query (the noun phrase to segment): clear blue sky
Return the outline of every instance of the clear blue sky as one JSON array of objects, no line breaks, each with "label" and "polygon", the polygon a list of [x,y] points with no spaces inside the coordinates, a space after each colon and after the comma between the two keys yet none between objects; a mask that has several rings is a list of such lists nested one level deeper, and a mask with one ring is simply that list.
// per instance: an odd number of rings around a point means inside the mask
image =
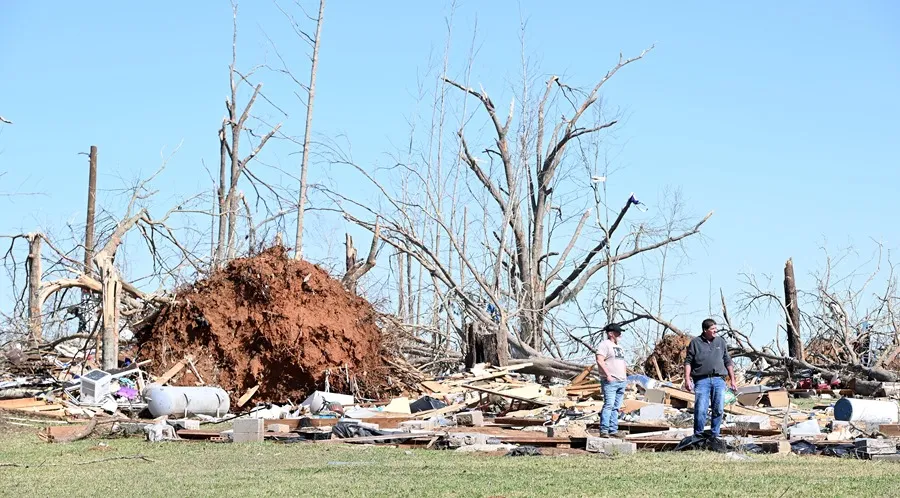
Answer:
[{"label": "clear blue sky", "polygon": [[[866,258],[874,238],[893,248],[900,244],[896,215],[900,210],[900,152],[900,5],[894,2],[646,2],[483,2],[463,1],[456,12],[451,73],[461,74],[476,17],[480,49],[472,73],[473,84],[481,84],[493,95],[503,95],[519,74],[519,12],[528,20],[527,51],[543,72],[563,75],[574,85],[590,86],[615,62],[619,52],[633,55],[654,42],[657,48],[643,61],[624,70],[606,88],[605,98],[629,117],[616,134],[622,144],[616,185],[652,200],[667,186],[681,187],[692,213],[717,212],[705,229],[707,244],[692,244],[693,260],[669,297],[684,304],[673,310],[693,329],[706,311],[710,284],[735,294],[741,270],[779,274],[787,257],[793,256],[801,285],[810,283],[807,274],[823,264],[819,247],[825,239],[834,248],[855,244]],[[217,154],[216,130],[222,116],[230,57],[231,13],[228,1],[161,2],[4,2],[0,10],[0,114],[15,122],[0,129],[1,191],[43,192],[47,196],[1,199],[0,232],[12,233],[82,224],[87,160],[77,154],[95,143],[101,150],[101,202],[120,210],[122,200],[112,190],[157,168],[160,150],[183,145],[158,183],[160,203],[211,186],[200,160],[214,166]],[[413,111],[416,82],[431,58],[440,57],[445,38],[446,3],[437,1],[372,2],[331,0],[326,9],[314,127],[323,135],[347,134],[359,163],[379,162],[408,136],[406,117]],[[299,46],[286,33],[283,17],[268,1],[243,2],[240,16],[239,65],[245,69],[272,57],[262,33],[267,32],[285,53]],[[293,134],[302,131],[302,107],[285,98]],[[267,160],[296,168],[297,158],[276,150]],[[268,91],[286,93],[271,74],[260,73]],[[304,58],[293,50],[298,74],[306,72]]]}]

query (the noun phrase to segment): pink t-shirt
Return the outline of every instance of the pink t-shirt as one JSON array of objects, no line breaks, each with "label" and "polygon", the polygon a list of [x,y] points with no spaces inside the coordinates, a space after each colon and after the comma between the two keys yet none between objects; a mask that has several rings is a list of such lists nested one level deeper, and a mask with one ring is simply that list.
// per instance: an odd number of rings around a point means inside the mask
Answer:
[{"label": "pink t-shirt", "polygon": [[601,379],[616,381],[625,381],[627,377],[624,350],[620,345],[616,344],[610,340],[606,339],[600,343],[597,349],[597,356],[605,361],[607,369],[612,377],[611,379],[606,379],[602,369],[600,372]]}]

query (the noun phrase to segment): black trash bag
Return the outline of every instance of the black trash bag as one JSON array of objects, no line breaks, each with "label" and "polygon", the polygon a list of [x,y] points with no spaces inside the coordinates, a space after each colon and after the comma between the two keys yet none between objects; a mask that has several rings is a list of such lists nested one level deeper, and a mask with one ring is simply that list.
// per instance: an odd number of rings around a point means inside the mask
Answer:
[{"label": "black trash bag", "polygon": [[747,444],[741,445],[738,447],[738,451],[751,454],[761,454],[765,453],[762,447],[754,443],[749,443]]},{"label": "black trash bag", "polygon": [[356,422],[339,422],[332,427],[332,434],[337,438],[351,438],[358,437],[379,436],[389,434],[385,432],[377,429],[371,429],[363,426]]},{"label": "black trash bag", "polygon": [[447,407],[447,404],[437,399],[427,396],[423,396],[423,397],[409,404],[411,413],[416,413],[424,411]]},{"label": "black trash bag", "polygon": [[722,439],[717,437],[713,437],[709,431],[705,431],[699,435],[691,435],[681,440],[674,450],[675,451],[704,450],[712,451],[720,453],[725,453],[730,450],[726,442]]},{"label": "black trash bag", "polygon": [[790,443],[792,453],[800,455],[814,455],[818,454],[818,450],[815,444],[809,442],[805,440],[798,440]]},{"label": "black trash bag", "polygon": [[[363,426],[356,422],[338,422],[332,429],[332,437],[340,439],[362,437],[391,435],[396,433],[390,432],[375,429],[371,429]],[[391,444],[399,444],[405,442],[408,438],[389,439],[379,440],[380,443]]]},{"label": "black trash bag", "polygon": [[852,444],[840,444],[842,445],[827,446],[822,452],[822,456],[831,456],[843,458],[858,458],[855,446]]},{"label": "black trash bag", "polygon": [[513,457],[520,456],[541,456],[542,454],[539,448],[532,446],[518,446],[508,451],[505,456],[509,456]]}]

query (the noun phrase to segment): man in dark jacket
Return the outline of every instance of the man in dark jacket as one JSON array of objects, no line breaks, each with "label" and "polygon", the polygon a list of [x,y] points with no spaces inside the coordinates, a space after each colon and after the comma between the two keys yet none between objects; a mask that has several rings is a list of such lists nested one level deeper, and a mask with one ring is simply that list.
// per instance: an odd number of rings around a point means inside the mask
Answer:
[{"label": "man in dark jacket", "polygon": [[730,388],[736,389],[735,379],[732,361],[728,353],[726,341],[717,335],[717,327],[714,320],[707,319],[702,322],[702,334],[692,339],[688,347],[685,362],[685,376],[684,385],[685,389],[695,393],[694,420],[694,435],[700,435],[704,430],[707,419],[707,411],[712,407],[711,432],[714,437],[719,437],[724,411],[725,376],[727,372]]}]

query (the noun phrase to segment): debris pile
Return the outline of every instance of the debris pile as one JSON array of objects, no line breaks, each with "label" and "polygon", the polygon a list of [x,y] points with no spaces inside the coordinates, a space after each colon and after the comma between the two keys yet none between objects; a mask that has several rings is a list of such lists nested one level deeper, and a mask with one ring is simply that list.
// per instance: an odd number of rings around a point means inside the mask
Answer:
[{"label": "debris pile", "polygon": [[[96,342],[89,334],[35,346],[9,345],[0,359],[0,417],[21,425],[34,423],[36,417],[55,417],[60,425],[40,432],[46,442],[65,442],[87,437],[100,427],[118,434],[140,435],[153,442],[195,440],[235,443],[266,440],[310,444],[357,443],[402,445],[461,451],[501,452],[512,456],[550,454],[555,451],[627,454],[640,450],[704,450],[842,455],[877,460],[898,459],[900,383],[871,381],[842,383],[838,378],[823,379],[818,369],[792,369],[789,376],[749,369],[738,372],[741,388],[726,393],[725,419],[720,438],[693,434],[694,394],[679,388],[688,336],[668,333],[644,363],[644,372],[628,375],[624,404],[616,414],[619,430],[616,438],[599,438],[599,421],[604,402],[593,364],[571,379],[553,383],[523,374],[532,363],[500,367],[481,362],[465,370],[430,378],[389,350],[395,337],[383,331],[383,321],[368,302],[350,293],[317,266],[288,259],[283,248],[274,248],[254,257],[236,260],[206,279],[177,291],[155,317],[136,332],[135,340],[119,358],[119,369],[101,370],[96,358]],[[231,429],[204,429],[204,424],[232,422]]]},{"label": "debris pile", "polygon": [[382,336],[375,311],[367,301],[348,292],[322,269],[309,263],[288,258],[283,247],[275,247],[253,257],[234,260],[223,269],[175,294],[173,302],[162,309],[154,322],[137,333],[141,357],[152,360],[155,369],[166,370],[181,361],[186,353],[192,355],[194,368],[173,379],[174,385],[191,386],[201,384],[218,385],[231,393],[233,403],[246,391],[258,386],[253,400],[277,402],[300,399],[319,386],[327,385],[334,390],[375,398],[387,391],[390,370],[382,355]]}]

